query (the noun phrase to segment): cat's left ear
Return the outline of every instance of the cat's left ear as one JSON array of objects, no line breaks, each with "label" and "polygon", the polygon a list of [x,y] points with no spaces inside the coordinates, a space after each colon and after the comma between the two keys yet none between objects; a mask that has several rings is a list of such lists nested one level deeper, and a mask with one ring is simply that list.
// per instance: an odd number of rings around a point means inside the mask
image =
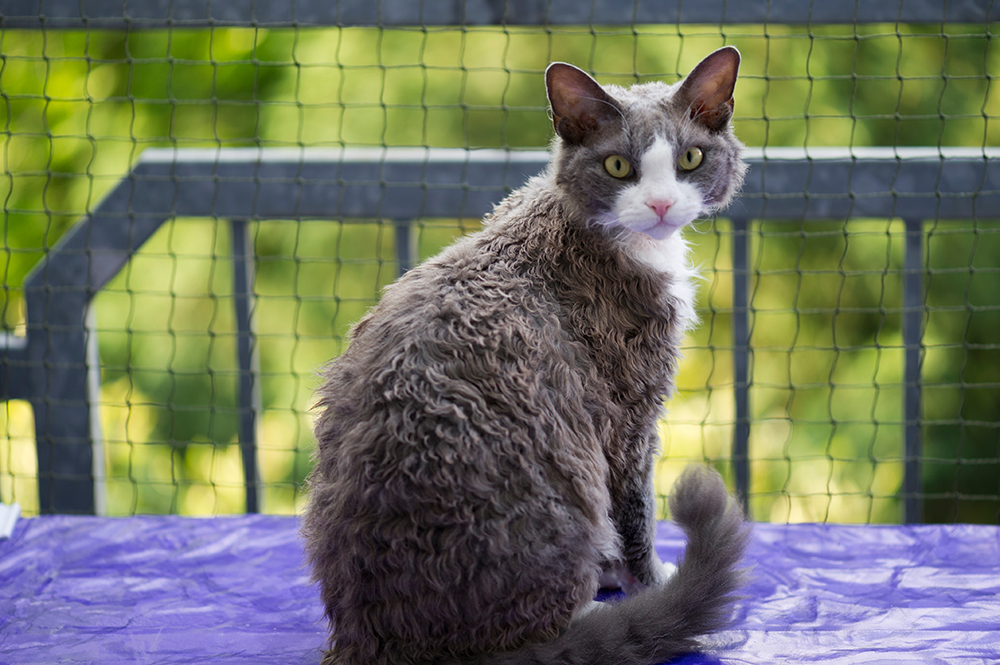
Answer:
[{"label": "cat's left ear", "polygon": [[616,103],[592,77],[582,70],[566,63],[556,62],[549,65],[545,74],[547,93],[553,115],[553,123],[556,133],[567,142],[573,144],[580,144],[607,123],[611,122],[620,123],[621,113]]},{"label": "cat's left ear", "polygon": [[675,99],[688,108],[692,119],[698,121],[714,132],[724,128],[733,115],[734,100],[733,96],[741,58],[738,50],[730,46],[726,46],[710,54],[697,65],[681,83]]}]

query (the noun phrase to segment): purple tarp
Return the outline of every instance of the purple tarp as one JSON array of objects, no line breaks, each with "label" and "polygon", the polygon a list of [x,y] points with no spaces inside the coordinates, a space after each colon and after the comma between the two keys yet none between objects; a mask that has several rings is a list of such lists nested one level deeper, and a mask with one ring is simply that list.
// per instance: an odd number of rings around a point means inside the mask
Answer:
[{"label": "purple tarp", "polygon": [[[171,517],[98,518],[55,516],[21,520],[10,541],[0,542],[0,663],[318,663],[325,630],[316,589],[308,583],[294,517],[258,516],[206,519]],[[1000,527],[959,525],[906,527],[756,524],[748,561],[755,573],[732,629],[709,639],[710,651],[681,659],[685,665],[722,663],[774,665],[778,663],[940,663],[945,664],[1000,663]],[[684,543],[677,528],[662,523],[657,546],[664,560],[675,560]]]}]

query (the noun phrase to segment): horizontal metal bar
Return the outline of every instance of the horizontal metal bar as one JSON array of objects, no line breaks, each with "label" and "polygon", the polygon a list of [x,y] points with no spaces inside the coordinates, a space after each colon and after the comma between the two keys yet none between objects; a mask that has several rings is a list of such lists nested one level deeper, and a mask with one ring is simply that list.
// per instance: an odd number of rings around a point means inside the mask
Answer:
[{"label": "horizontal metal bar", "polygon": [[[228,149],[192,151],[182,150],[147,150],[130,178],[131,187],[142,190],[142,196],[123,196],[106,215],[127,215],[135,225],[145,218],[210,215],[226,218],[361,218],[408,219],[426,217],[482,217],[507,193],[547,167],[547,152],[406,149],[336,150]],[[973,150],[887,149],[857,150],[747,150],[750,169],[741,195],[732,208],[732,215],[751,219],[841,219],[851,216],[924,218],[971,218],[991,210],[1000,210],[1000,150],[994,148]]]},{"label": "horizontal metal bar", "polygon": [[[518,162],[533,163],[547,160],[548,151],[536,149],[514,150],[489,148],[477,149],[418,147],[347,148],[297,147],[266,147],[154,148],[150,147],[141,153],[141,164],[159,163],[174,164],[178,162],[233,163],[275,162],[390,163],[514,163]],[[952,159],[1000,159],[1000,147],[907,146],[897,147],[809,147],[773,146],[744,148],[743,156],[751,162],[768,160],[847,161],[855,160],[876,161],[907,161],[943,158]]]},{"label": "horizontal metal bar", "polygon": [[999,19],[1000,9],[988,0],[916,0],[875,2],[851,0],[824,0],[820,2],[803,2],[799,0],[701,0],[692,3],[681,0],[641,0],[624,4],[616,0],[596,0],[588,3],[577,0],[468,0],[464,2],[414,2],[410,0],[316,0],[312,2],[280,0],[230,0],[226,3],[197,0],[7,0],[3,1],[3,27],[93,28],[116,29],[245,25],[276,26],[361,26],[482,25],[627,25],[653,23],[749,24],[760,23],[813,24],[983,22]]}]

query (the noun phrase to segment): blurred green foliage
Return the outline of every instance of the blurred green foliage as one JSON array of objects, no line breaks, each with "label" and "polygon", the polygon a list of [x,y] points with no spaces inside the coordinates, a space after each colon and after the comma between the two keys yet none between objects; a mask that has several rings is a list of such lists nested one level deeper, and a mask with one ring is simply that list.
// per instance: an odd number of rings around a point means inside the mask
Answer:
[{"label": "blurred green foliage", "polygon": [[[750,146],[1000,146],[1000,95],[994,82],[1000,63],[990,26],[767,26],[637,26],[633,28],[215,29],[122,32],[100,31],[5,30],[0,35],[0,119],[3,125],[3,285],[0,316],[6,329],[23,325],[20,289],[26,274],[74,222],[94,208],[149,146],[415,146],[539,148],[551,139],[541,72],[552,59],[574,62],[608,83],[677,79],[714,48],[733,43],[744,53],[736,106],[736,132]],[[760,222],[752,227],[753,286],[752,509],[757,519],[898,522],[903,449],[901,308],[903,228],[899,220],[834,220],[807,224]],[[226,513],[243,510],[239,448],[230,230],[226,220],[186,219],[168,223],[95,301],[103,372],[102,404],[110,512]],[[249,228],[256,251],[255,307],[263,409],[258,425],[266,511],[297,511],[312,446],[308,408],[320,365],[343,349],[346,332],[397,273],[392,224],[345,220],[253,223]],[[925,245],[928,289],[924,339],[925,509],[929,521],[997,522],[1000,505],[1000,229],[987,212],[975,222],[928,221]],[[700,222],[689,235],[703,270],[702,325],[690,336],[676,398],[670,403],[658,480],[664,492],[687,459],[710,459],[725,469],[732,429],[730,232],[726,220]],[[0,416],[0,499],[33,505],[30,410],[11,402]],[[477,221],[422,220],[416,229],[419,255],[426,258]]]}]

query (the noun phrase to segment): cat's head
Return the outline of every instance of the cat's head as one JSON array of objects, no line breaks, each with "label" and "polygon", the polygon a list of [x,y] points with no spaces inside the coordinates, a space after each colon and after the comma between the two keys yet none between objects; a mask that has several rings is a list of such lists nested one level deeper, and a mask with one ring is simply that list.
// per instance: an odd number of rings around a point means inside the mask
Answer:
[{"label": "cat's head", "polygon": [[564,63],[552,63],[546,71],[546,84],[555,129],[554,166],[557,185],[588,219],[610,228],[623,228],[662,241],[697,218],[727,206],[741,185],[746,167],[740,156],[743,147],[732,132],[733,96],[740,60],[739,51],[729,46],[708,55],[685,79],[671,86],[657,81],[626,88],[600,85],[582,70]]}]

